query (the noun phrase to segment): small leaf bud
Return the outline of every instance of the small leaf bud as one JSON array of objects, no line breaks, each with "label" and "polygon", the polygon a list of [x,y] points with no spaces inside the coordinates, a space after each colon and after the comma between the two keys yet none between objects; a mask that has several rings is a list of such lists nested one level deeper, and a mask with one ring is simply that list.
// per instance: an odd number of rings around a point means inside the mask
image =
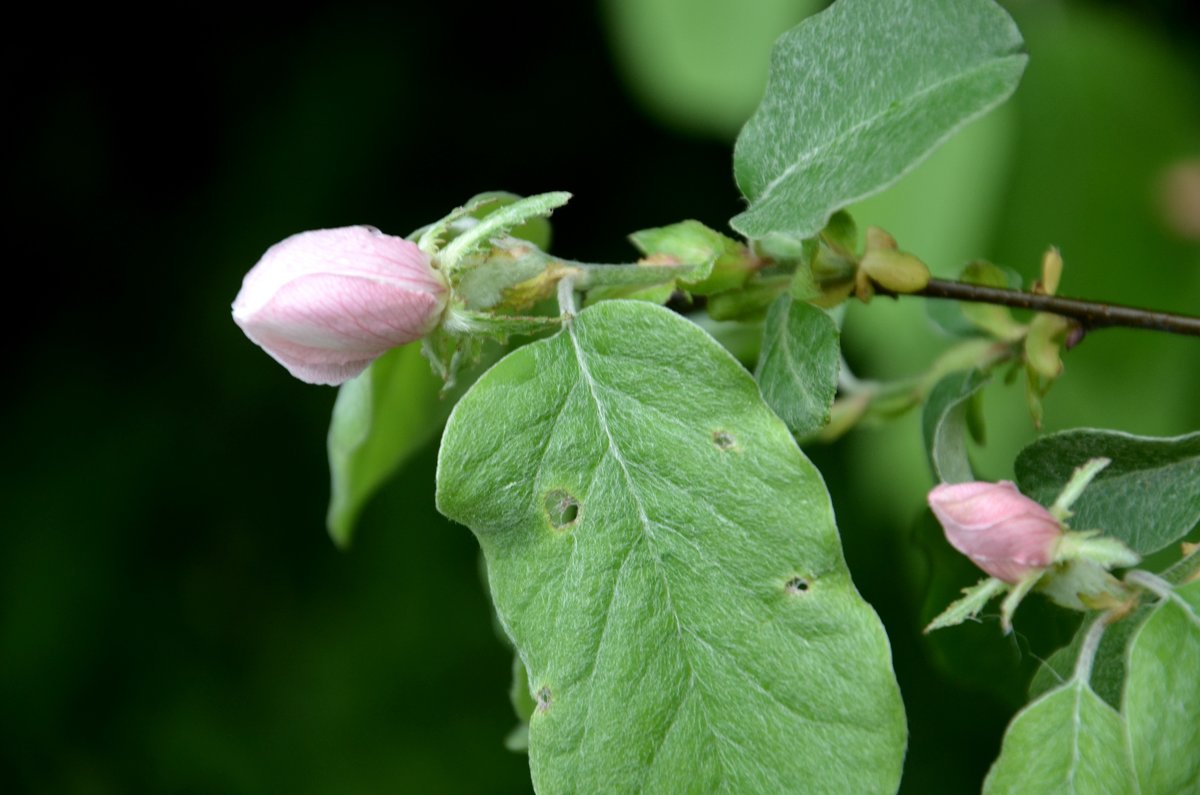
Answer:
[{"label": "small leaf bud", "polygon": [[929,283],[930,273],[926,265],[916,257],[910,254],[889,249],[867,250],[860,263],[860,269],[874,282],[885,289],[895,293],[912,293],[923,289]]}]

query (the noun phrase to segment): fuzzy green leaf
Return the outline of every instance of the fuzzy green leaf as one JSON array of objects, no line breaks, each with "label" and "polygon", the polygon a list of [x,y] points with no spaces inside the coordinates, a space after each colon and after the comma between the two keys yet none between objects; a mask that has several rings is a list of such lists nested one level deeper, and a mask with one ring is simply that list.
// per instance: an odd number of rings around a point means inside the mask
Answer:
[{"label": "fuzzy green leaf", "polygon": [[1000,756],[990,771],[983,788],[984,795],[1101,795],[1119,795],[1137,792],[1125,740],[1124,722],[1119,714],[1095,694],[1083,680],[1073,680],[1030,704],[1015,717],[1006,732]]},{"label": "fuzzy green leaf", "polygon": [[1006,12],[990,0],[840,0],[825,11],[806,20],[781,37],[774,46],[765,97],[738,137],[734,155],[736,180],[750,207],[730,221],[733,227],[749,237],[760,238],[772,233],[788,233],[804,238],[817,234],[835,211],[888,187],[963,125],[1006,99],[1017,85],[1026,63],[1021,36]]},{"label": "fuzzy green leaf", "polygon": [[839,331],[836,324],[826,312],[812,305],[785,295],[777,299],[768,311],[763,332],[763,340],[755,375],[765,400],[797,436],[803,436],[824,426],[829,420],[830,411],[837,388],[840,365]]},{"label": "fuzzy green leaf", "polygon": [[1180,540],[1200,522],[1200,433],[1168,438],[1143,437],[1114,431],[1082,429],[1053,434],[1040,439],[1023,449],[1015,461],[1016,479],[1022,491],[1045,505],[1051,504],[1076,467],[1092,458],[1104,457],[1112,460],[1072,506],[1074,515],[1068,523],[1077,530],[1100,529],[1144,556]]},{"label": "fuzzy green leaf", "polygon": [[472,528],[482,546],[498,614],[526,665],[536,705],[530,723],[529,754],[535,788],[542,792],[787,792],[799,787],[822,792],[893,792],[898,785],[905,739],[903,711],[882,626],[848,578],[825,485],[743,368],[707,334],[678,315],[644,302],[610,301],[585,309],[561,333],[513,352],[482,377],[457,406],[446,428],[439,459],[437,498],[440,511]]},{"label": "fuzzy green leaf", "polygon": [[1162,601],[1136,634],[1129,648],[1128,676],[1124,696],[1123,712],[1128,723],[1129,739],[1138,780],[1143,793],[1173,795],[1200,792],[1200,580],[1176,589]]}]

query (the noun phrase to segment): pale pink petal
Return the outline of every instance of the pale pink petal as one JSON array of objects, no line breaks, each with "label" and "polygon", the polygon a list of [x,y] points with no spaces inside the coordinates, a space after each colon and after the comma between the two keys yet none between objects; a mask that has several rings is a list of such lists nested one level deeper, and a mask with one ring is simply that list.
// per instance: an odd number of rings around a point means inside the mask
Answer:
[{"label": "pale pink petal", "polygon": [[247,275],[232,308],[234,319],[247,335],[299,379],[314,383],[338,384],[354,376],[386,351],[425,336],[437,326],[445,305],[446,286],[440,274],[431,267],[428,257],[413,242],[383,234],[368,226],[299,233],[273,246]]},{"label": "pale pink petal", "polygon": [[929,505],[943,527],[948,541],[989,575],[1013,584],[1033,571],[1046,568],[1053,562],[1058,542],[1063,532],[1061,524],[1041,505],[1020,493],[1012,482],[939,484],[928,495]]}]

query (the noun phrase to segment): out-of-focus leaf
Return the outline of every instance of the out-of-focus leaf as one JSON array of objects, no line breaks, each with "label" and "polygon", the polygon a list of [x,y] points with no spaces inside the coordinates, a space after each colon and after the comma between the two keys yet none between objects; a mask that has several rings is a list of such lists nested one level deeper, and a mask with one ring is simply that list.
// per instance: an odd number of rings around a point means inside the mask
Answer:
[{"label": "out-of-focus leaf", "polygon": [[1023,492],[1046,505],[1052,504],[1076,467],[1093,458],[1103,457],[1111,460],[1072,507],[1071,527],[1081,530],[1097,529],[1117,538],[1139,554],[1149,554],[1180,540],[1200,522],[1200,432],[1172,438],[1144,437],[1108,430],[1080,429],[1057,433],[1042,438],[1022,450],[1015,463],[1016,478]]},{"label": "out-of-focus leaf", "polygon": [[518,752],[527,752],[529,739],[529,723],[537,703],[532,696],[527,673],[519,654],[513,653],[512,681],[509,692],[510,700],[519,722],[505,739],[505,746],[510,750]]},{"label": "out-of-focus leaf", "polygon": [[[988,251],[991,229],[1001,208],[1016,118],[1007,105],[970,124],[893,187],[851,208],[855,218],[863,224],[872,223],[893,232],[906,249],[920,255],[938,276],[954,277],[966,261]],[[877,378],[904,378],[927,369],[935,351],[946,344],[945,336],[926,320],[926,311],[935,306],[947,306],[957,312],[957,301],[902,299],[898,301],[874,301],[867,306],[851,301],[842,333],[842,346],[861,371]],[[918,412],[912,412],[865,436],[848,438],[856,488],[870,489],[878,508],[878,521],[884,521],[888,505],[917,505],[930,483],[927,468],[898,465],[902,461],[920,460],[925,454]],[[988,458],[997,436],[993,427],[989,446],[975,451],[977,465]],[[1015,448],[1002,463],[1005,470],[1010,467]]]},{"label": "out-of-focus leaf", "polygon": [[822,7],[822,0],[695,0],[606,0],[605,8],[611,44],[625,75],[644,107],[663,121],[688,130],[698,130],[730,140],[753,111],[765,85],[771,44],[779,35]]},{"label": "out-of-focus leaf", "polygon": [[[1047,245],[1059,246],[1065,262],[1059,294],[1192,313],[1200,303],[1200,248],[1172,236],[1163,222],[1157,194],[1163,169],[1182,158],[1195,156],[1200,135],[1200,82],[1194,61],[1181,49],[1166,45],[1157,31],[1129,4],[1067,3],[1012,3],[1012,9],[1037,65],[1025,75],[1011,105],[1023,122],[1009,164],[1010,194],[999,214],[991,245],[978,253],[1035,279]],[[1200,424],[1200,351],[1192,338],[1115,330],[1095,333],[1063,356],[1065,371],[1045,400],[1045,424],[1048,431],[1077,426],[1119,428],[1142,435],[1173,436],[1194,431]],[[1017,400],[989,402],[990,424],[998,431],[977,464],[1007,468],[1027,441],[1031,427]]]},{"label": "out-of-focus leaf", "polygon": [[420,343],[413,343],[391,351],[375,361],[361,374],[340,387],[333,411],[327,443],[331,474],[331,497],[327,517],[327,529],[337,545],[344,548],[350,545],[355,523],[364,504],[385,479],[435,434],[448,414],[452,402],[438,398],[441,382],[432,373],[420,350]]},{"label": "out-of-focus leaf", "polygon": [[970,370],[951,373],[940,380],[931,391],[922,412],[922,430],[931,467],[936,477],[943,482],[950,483],[968,482],[975,479],[968,456],[969,419],[970,399],[990,380],[989,376],[977,370]]},{"label": "out-of-focus leaf", "polygon": [[752,238],[780,232],[808,238],[823,229],[832,213],[893,183],[960,127],[1006,99],[1015,88],[1026,63],[1021,36],[1006,12],[990,0],[842,0],[781,36],[771,54],[771,70],[763,102],[740,133],[735,149],[735,177],[750,206],[730,222],[734,228]]},{"label": "out-of-focus leaf", "polygon": [[[1017,633],[1005,635],[999,627],[999,604],[995,603],[981,614],[978,621],[968,621],[950,629],[921,635],[920,643],[927,660],[954,682],[989,693],[1014,710],[1026,702],[1025,686],[1039,663],[1024,644],[1027,635],[1056,637],[1062,632],[1062,621],[1070,615],[1037,598],[1025,601],[1016,617]],[[924,627],[951,603],[963,595],[961,589],[977,582],[984,575],[967,557],[950,546],[940,525],[929,510],[924,510],[912,531],[910,549],[921,554],[927,574],[923,586],[923,598],[916,623]]]},{"label": "out-of-focus leaf", "polygon": [[1142,793],[1195,793],[1200,787],[1200,580],[1173,590],[1167,598],[1163,598],[1132,640],[1129,650],[1128,676],[1124,694],[1123,713],[1128,723],[1129,743]]}]

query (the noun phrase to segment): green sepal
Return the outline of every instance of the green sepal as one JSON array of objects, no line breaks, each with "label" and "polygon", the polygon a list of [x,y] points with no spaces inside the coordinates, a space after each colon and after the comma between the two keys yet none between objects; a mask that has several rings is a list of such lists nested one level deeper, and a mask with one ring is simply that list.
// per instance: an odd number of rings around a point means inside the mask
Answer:
[{"label": "green sepal", "polygon": [[[500,206],[485,215],[476,223],[446,243],[434,256],[441,269],[453,280],[457,270],[473,266],[468,255],[485,251],[494,239],[512,236],[513,229],[526,225],[534,219],[548,217],[556,208],[565,204],[572,195],[566,192],[551,192],[528,197]],[[421,243],[424,248],[425,239],[423,235]]]},{"label": "green sepal", "polygon": [[1007,584],[995,578],[988,577],[973,586],[963,589],[964,596],[952,603],[925,627],[924,633],[928,634],[934,630],[957,625],[975,617],[990,600],[1009,589]]},{"label": "green sepal", "polygon": [[515,309],[527,308],[538,300],[554,295],[556,281],[566,273],[553,257],[529,243],[512,238],[492,240],[492,246],[488,254],[470,267],[458,273],[454,286],[454,295],[467,310],[484,310],[500,306]]},{"label": "green sepal", "polygon": [[[447,242],[475,226],[479,220],[501,208],[522,200],[523,196],[505,191],[489,191],[475,195],[462,206],[443,219],[415,230],[407,239],[416,242],[424,241],[422,248],[431,254]],[[546,218],[538,216],[510,229],[510,235],[527,241],[544,250],[549,250],[551,239],[551,226]]]}]

